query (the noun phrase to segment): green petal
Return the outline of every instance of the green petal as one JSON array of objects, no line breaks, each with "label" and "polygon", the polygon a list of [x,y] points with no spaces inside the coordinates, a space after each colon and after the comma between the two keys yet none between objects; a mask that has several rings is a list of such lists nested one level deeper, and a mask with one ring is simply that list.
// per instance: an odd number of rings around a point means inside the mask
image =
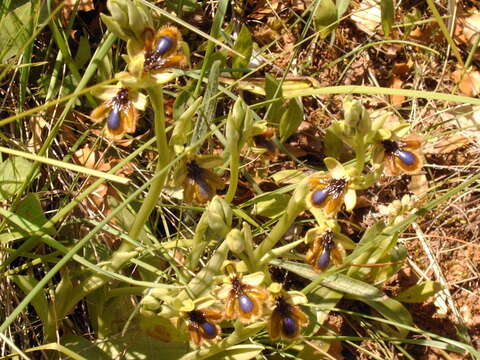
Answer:
[{"label": "green petal", "polygon": [[190,299],[186,299],[188,300],[183,301],[181,306],[179,309],[180,311],[185,312],[189,312],[195,309],[195,305],[193,301]]},{"label": "green petal", "polygon": [[221,166],[225,161],[221,156],[215,155],[199,155],[195,157],[195,159],[196,163],[201,167],[207,169],[215,168]]},{"label": "green petal", "polygon": [[227,298],[232,288],[232,286],[228,284],[225,284],[215,290],[214,291],[214,295],[220,299],[224,299]]},{"label": "green petal", "polygon": [[298,291],[288,291],[288,295],[292,304],[295,305],[301,304],[305,304],[309,301],[308,300],[304,294]]},{"label": "green petal", "polygon": [[324,162],[329,171],[330,175],[335,179],[341,179],[346,177],[347,175],[345,170],[341,163],[340,163],[335,159],[331,157],[324,158]]},{"label": "green petal", "polygon": [[153,74],[152,77],[157,85],[161,85],[172,81],[178,76],[174,73],[168,72],[163,72],[161,73]]},{"label": "green petal", "polygon": [[92,94],[100,99],[104,101],[109,100],[116,96],[121,87],[120,83],[115,85],[106,85],[100,86],[92,90]]},{"label": "green petal", "polygon": [[350,212],[352,211],[356,204],[356,194],[355,190],[351,189],[348,189],[345,195],[344,200],[346,206],[346,210]]},{"label": "green petal", "polygon": [[274,294],[279,294],[282,290],[283,287],[282,284],[275,282],[273,282],[268,288],[269,291]]},{"label": "green petal", "polygon": [[341,233],[335,233],[335,240],[341,247],[345,249],[350,250],[354,249],[356,246],[355,242],[353,242],[350,238],[345,235]]},{"label": "green petal", "polygon": [[379,144],[375,145],[372,151],[372,160],[374,164],[379,164],[383,163],[384,157],[385,157],[385,153],[383,145]]},{"label": "green petal", "polygon": [[143,94],[139,92],[135,91],[129,91],[129,97],[135,107],[139,110],[144,111],[146,107],[147,103],[147,97]]},{"label": "green petal", "polygon": [[257,272],[243,276],[242,281],[243,282],[246,284],[254,286],[258,286],[261,285],[264,280],[265,275],[264,274],[263,272]]},{"label": "green petal", "polygon": [[195,308],[200,309],[208,308],[209,307],[213,305],[216,301],[213,297],[209,296],[205,296],[207,297],[202,297],[193,301]]}]

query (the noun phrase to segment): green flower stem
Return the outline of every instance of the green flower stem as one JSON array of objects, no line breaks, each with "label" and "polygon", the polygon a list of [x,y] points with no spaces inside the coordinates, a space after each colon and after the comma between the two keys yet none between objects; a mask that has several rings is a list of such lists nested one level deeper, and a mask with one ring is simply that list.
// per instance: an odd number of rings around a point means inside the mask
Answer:
[{"label": "green flower stem", "polygon": [[230,347],[240,343],[253,336],[261,330],[266,326],[266,322],[258,322],[248,326],[244,327],[243,326],[236,328],[234,332],[229,336],[218,343],[212,345],[208,347],[193,351],[187,354],[180,358],[180,360],[200,360],[208,358],[216,354],[219,354],[226,350]]},{"label": "green flower stem", "polygon": [[247,222],[243,222],[242,231],[244,236],[245,242],[245,253],[247,254],[248,258],[248,262],[246,262],[249,272],[255,272],[255,268],[254,264],[255,260],[253,246],[253,239],[250,226]]},{"label": "green flower stem", "polygon": [[205,248],[208,243],[207,239],[205,239],[205,234],[208,228],[207,213],[208,212],[204,212],[201,217],[196,227],[194,237],[192,243],[192,249],[189,264],[189,268],[193,270],[197,267],[201,256]]},{"label": "green flower stem", "polygon": [[[170,155],[165,132],[165,121],[163,101],[163,92],[161,87],[153,87],[148,89],[150,99],[155,115],[154,121],[158,155],[157,166],[156,172],[160,172],[163,169],[168,166]],[[147,195],[134,221],[129,233],[129,237],[136,241],[142,230],[157,202],[164,185],[168,172],[164,171],[153,180]],[[135,245],[127,241],[123,240],[119,248],[112,255],[108,271],[115,272],[122,268],[130,259],[139,253],[135,251]],[[88,278],[81,287],[81,293],[74,297],[76,298],[82,297],[95,290],[103,286],[110,279],[103,275],[95,274]]]},{"label": "green flower stem", "polygon": [[[158,160],[157,161],[157,172],[166,167],[167,167],[170,160],[170,151],[167,140],[165,128],[165,119],[163,93],[162,87],[156,86],[148,89],[149,96],[155,115],[154,124],[155,134],[157,141]],[[162,176],[160,176],[153,182],[145,199],[137,215],[129,233],[130,238],[136,240],[141,232],[156,204],[163,188],[167,177],[168,172],[164,172]],[[128,249],[132,249],[132,245],[125,241],[120,245],[119,252],[124,246]]]},{"label": "green flower stem", "polygon": [[239,157],[239,152],[236,146],[235,149],[231,148],[230,165],[230,182],[228,190],[224,198],[226,202],[231,203],[233,200],[237,190],[238,182],[239,168],[240,164]]},{"label": "green flower stem", "polygon": [[283,236],[294,222],[296,218],[301,212],[305,210],[306,205],[305,200],[308,194],[309,189],[308,182],[308,177],[300,182],[295,190],[293,195],[288,204],[285,212],[270,233],[267,238],[262,241],[262,242],[254,252],[255,264],[259,264],[261,258],[271,250]]},{"label": "green flower stem", "polygon": [[366,148],[364,142],[364,134],[362,133],[357,133],[354,140],[355,145],[354,149],[356,158],[355,159],[355,170],[356,176],[361,176],[361,173],[362,175],[365,164],[366,156]]},{"label": "green flower stem", "polygon": [[265,254],[264,254],[260,260],[260,265],[264,265],[268,264],[271,260],[277,258],[290,251],[305,241],[304,239],[300,239],[280,247],[269,251]]}]

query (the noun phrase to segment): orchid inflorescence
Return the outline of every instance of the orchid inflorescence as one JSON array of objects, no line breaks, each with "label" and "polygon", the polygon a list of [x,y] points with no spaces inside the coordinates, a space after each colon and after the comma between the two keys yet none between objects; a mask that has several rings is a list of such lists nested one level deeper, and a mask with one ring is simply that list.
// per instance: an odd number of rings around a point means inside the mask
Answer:
[{"label": "orchid inflorescence", "polygon": [[[105,101],[91,112],[91,121],[100,122],[107,118],[105,130],[107,138],[114,140],[121,140],[126,133],[134,133],[139,116],[137,110],[145,110],[147,97],[138,90],[167,83],[175,78],[175,74],[167,70],[172,68],[185,66],[185,56],[180,50],[181,34],[175,26],[163,26],[156,32],[149,26],[150,20],[144,25],[144,29],[133,38],[126,35],[128,53],[125,57],[128,64],[129,72],[116,73],[115,78],[119,82],[113,86],[103,86],[94,94]],[[111,22],[109,17],[103,16],[104,22],[105,20],[121,38],[123,34],[117,29],[117,22]]]},{"label": "orchid inflorescence", "polygon": [[[244,324],[249,324],[260,320],[266,312],[270,312],[267,326],[271,339],[297,340],[300,336],[301,329],[307,326],[309,321],[305,313],[298,306],[307,302],[305,295],[297,291],[286,291],[280,283],[273,282],[268,289],[262,286],[265,280],[264,272],[259,272],[243,275],[236,270],[236,264],[228,260],[223,267],[225,272],[223,279],[223,284],[214,289],[213,293],[216,297],[210,296],[202,297],[193,301],[188,299],[180,303],[176,300],[172,301],[172,306],[178,309],[177,327],[185,327],[188,331],[193,344],[199,346],[205,341],[219,340],[221,333],[221,328],[219,324],[222,320],[238,320]],[[219,302],[220,300],[223,304],[223,309]]]},{"label": "orchid inflorescence", "polygon": [[[316,271],[322,272],[333,264],[341,266],[345,257],[345,249],[354,249],[353,242],[340,232],[336,218],[344,203],[346,211],[351,212],[355,206],[357,200],[356,191],[366,189],[373,185],[383,173],[387,176],[398,176],[404,174],[416,174],[423,167],[422,140],[419,136],[405,136],[409,126],[402,124],[385,124],[387,116],[379,116],[373,122],[362,105],[357,101],[347,98],[344,102],[344,108],[345,120],[334,122],[329,130],[337,140],[337,145],[345,144],[353,149],[356,155],[356,163],[345,167],[335,159],[330,157],[323,159],[328,171],[311,175],[308,180],[310,191],[307,200],[307,206],[315,217],[321,230],[315,229],[309,231],[305,238],[311,245],[306,255],[306,261],[311,264]],[[370,172],[365,173],[366,158],[365,154],[370,150],[371,155],[371,167],[366,169]],[[343,245],[339,245],[339,239],[343,239]],[[318,234],[313,237],[312,232]],[[329,230],[333,227],[335,231]]]}]

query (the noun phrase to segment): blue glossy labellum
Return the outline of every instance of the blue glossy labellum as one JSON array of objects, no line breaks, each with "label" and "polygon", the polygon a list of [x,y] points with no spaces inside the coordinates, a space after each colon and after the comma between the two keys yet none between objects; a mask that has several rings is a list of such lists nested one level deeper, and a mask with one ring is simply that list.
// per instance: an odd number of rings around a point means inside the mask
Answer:
[{"label": "blue glossy labellum", "polygon": [[158,41],[155,49],[158,54],[163,55],[171,49],[174,43],[174,41],[170,36],[164,35]]},{"label": "blue glossy labellum", "polygon": [[412,153],[408,151],[402,150],[398,150],[395,154],[404,164],[408,165],[412,165],[415,163],[416,159],[415,155]]},{"label": "blue glossy labellum", "polygon": [[207,338],[214,338],[217,334],[217,330],[214,324],[213,324],[209,322],[205,322],[201,324],[201,326],[203,329]]},{"label": "blue glossy labellum", "polygon": [[317,264],[320,269],[324,270],[329,266],[330,260],[330,249],[327,247],[325,247],[322,252],[322,253],[318,259]]},{"label": "blue glossy labellum", "polygon": [[253,303],[251,299],[246,295],[241,295],[239,298],[239,304],[241,309],[243,313],[248,313],[252,312],[253,308]]},{"label": "blue glossy labellum", "polygon": [[118,106],[113,106],[113,107],[108,116],[107,121],[107,125],[110,130],[116,130],[119,128],[121,119],[120,114],[120,110]]},{"label": "blue glossy labellum", "polygon": [[317,190],[313,192],[311,199],[313,204],[316,205],[320,205],[325,201],[329,194],[327,189],[322,189],[321,190]]},{"label": "blue glossy labellum", "polygon": [[296,333],[297,329],[297,325],[295,320],[290,317],[287,316],[282,319],[282,329],[284,334],[289,337],[294,337]]},{"label": "blue glossy labellum", "polygon": [[200,178],[195,179],[198,185],[198,189],[199,195],[203,198],[208,199],[212,197],[213,191],[212,187],[202,178],[198,177]]}]

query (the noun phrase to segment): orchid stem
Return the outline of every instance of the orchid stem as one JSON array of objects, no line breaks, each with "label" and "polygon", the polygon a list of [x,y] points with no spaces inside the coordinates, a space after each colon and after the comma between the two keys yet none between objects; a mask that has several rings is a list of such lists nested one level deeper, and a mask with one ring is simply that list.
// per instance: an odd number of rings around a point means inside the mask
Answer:
[{"label": "orchid stem", "polygon": [[[159,176],[154,179],[130,230],[129,237],[134,240],[137,240],[140,234],[156,204],[163,188],[168,172],[162,170],[169,164],[170,154],[166,139],[163,94],[162,87],[153,87],[148,89],[150,99],[154,112],[154,124],[158,155],[156,173],[162,171]],[[108,277],[98,274],[94,274],[86,279],[79,287],[79,291],[72,298],[68,305],[57,311],[57,317],[61,318],[68,313],[78,300],[104,285],[109,281]],[[135,251],[135,245],[123,240],[119,248],[112,254],[108,270],[114,272],[120,270],[130,259],[139,253]]]},{"label": "orchid stem", "polygon": [[[155,134],[157,141],[157,149],[158,153],[157,166],[156,170],[157,172],[169,165],[168,164],[170,159],[170,152],[167,141],[165,127],[165,119],[164,110],[163,91],[160,86],[148,88],[150,101],[155,114],[154,119],[154,124]],[[168,172],[163,172],[163,175],[158,177],[155,181],[153,181],[148,193],[140,209],[130,230],[129,235],[132,239],[137,239],[155,206],[157,202],[165,183]],[[119,250],[123,247],[129,249],[134,246],[124,240]]]},{"label": "orchid stem", "polygon": [[238,183],[239,165],[240,167],[239,160],[239,154],[236,148],[235,151],[232,151],[230,161],[230,182],[228,190],[225,196],[225,201],[229,203],[233,201],[237,189]]},{"label": "orchid stem", "polygon": [[293,224],[300,213],[305,210],[306,205],[305,202],[309,189],[308,184],[308,178],[299,183],[291,199],[290,199],[285,212],[269,234],[255,250],[254,252],[254,256],[256,263],[276,245],[278,241],[280,241],[284,235]]}]

